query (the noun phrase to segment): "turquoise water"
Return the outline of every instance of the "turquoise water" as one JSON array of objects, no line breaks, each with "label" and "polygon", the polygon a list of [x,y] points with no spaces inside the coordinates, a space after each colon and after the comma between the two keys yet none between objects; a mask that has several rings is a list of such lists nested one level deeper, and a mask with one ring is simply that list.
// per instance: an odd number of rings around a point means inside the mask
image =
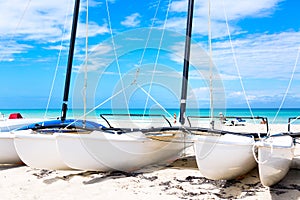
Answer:
[{"label": "turquoise water", "polygon": [[[256,108],[252,110],[253,116],[267,117],[270,123],[286,124],[289,117],[293,117],[300,116],[300,108],[293,108],[283,109],[277,114],[278,110],[270,108]],[[0,112],[7,117],[11,113],[20,112],[24,118],[43,118],[45,115],[45,109],[0,109]],[[241,116],[241,117],[245,116],[249,117],[252,116],[250,111],[247,109],[235,108],[233,109],[222,110],[222,113],[226,116]],[[117,109],[113,110],[107,109],[99,109],[92,112],[87,116],[92,117],[100,116],[98,115],[103,114],[109,114],[113,113],[118,114],[124,114],[128,112],[124,109]],[[179,109],[166,109],[166,111],[157,109],[146,110],[146,114],[163,114],[168,117],[172,117],[175,112],[179,116]],[[185,115],[208,116],[210,111],[209,109],[200,109],[202,110],[195,109],[188,109]],[[47,111],[46,116],[48,118],[56,118],[60,116],[61,110],[59,109],[51,109]],[[69,110],[67,117],[71,118],[83,116],[83,111],[78,109],[79,110]],[[129,112],[135,114],[140,114],[144,113],[144,109],[133,109]],[[215,111],[217,117],[219,111]],[[278,116],[275,118],[276,114]]]}]

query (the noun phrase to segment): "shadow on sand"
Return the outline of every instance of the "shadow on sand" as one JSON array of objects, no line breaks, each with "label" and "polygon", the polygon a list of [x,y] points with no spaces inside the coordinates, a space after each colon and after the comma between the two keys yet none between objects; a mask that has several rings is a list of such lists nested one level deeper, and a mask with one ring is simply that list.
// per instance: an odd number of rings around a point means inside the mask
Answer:
[{"label": "shadow on sand", "polygon": [[274,200],[288,199],[293,200],[299,200],[300,196],[300,169],[291,169],[283,180],[277,184],[271,187],[270,186],[270,190],[271,198]]},{"label": "shadow on sand", "polygon": [[[255,198],[261,192],[269,192],[271,199],[275,200],[284,199],[298,199],[300,196],[300,169],[292,169],[284,179],[279,183],[270,188],[263,186],[260,182],[257,168],[254,169],[249,173],[234,180],[227,181],[223,180],[210,180],[205,178],[199,173],[196,162],[195,156],[190,156],[179,159],[166,167],[157,169],[158,174],[149,172],[139,172],[129,173],[117,171],[113,172],[77,171],[73,171],[70,174],[68,170],[66,175],[57,174],[54,178],[53,175],[54,171],[42,170],[34,174],[39,178],[43,178],[43,183],[50,184],[59,180],[68,181],[74,177],[78,176],[87,178],[82,182],[84,185],[97,184],[110,180],[119,179],[130,177],[139,182],[143,180],[149,181],[149,184],[154,185],[160,192],[180,198],[196,199],[203,195],[208,195],[213,198],[218,199],[240,199],[252,196]],[[164,173],[164,170],[174,170],[174,172],[188,170],[187,176],[182,177],[178,177],[174,174],[172,178],[167,180],[163,177],[158,176],[160,173]],[[148,187],[147,184],[140,187]]]},{"label": "shadow on sand", "polygon": [[14,168],[22,167],[25,165],[23,163],[20,163],[16,164],[0,164],[0,171],[6,170]]}]

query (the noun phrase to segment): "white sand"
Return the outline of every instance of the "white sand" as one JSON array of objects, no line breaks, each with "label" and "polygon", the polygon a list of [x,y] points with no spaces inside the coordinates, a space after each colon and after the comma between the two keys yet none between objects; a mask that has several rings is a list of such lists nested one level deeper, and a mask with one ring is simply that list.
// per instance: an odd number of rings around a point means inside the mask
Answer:
[{"label": "white sand", "polygon": [[[257,169],[255,169],[243,177],[241,177],[237,180],[227,181],[213,181],[203,178],[198,170],[193,153],[193,149],[187,150],[188,156],[177,161],[170,166],[162,168],[156,168],[147,173],[132,173],[128,174],[119,172],[111,173],[89,172],[71,170],[65,171],[56,171],[36,169],[32,169],[26,166],[0,165],[0,198],[3,199],[103,199],[141,199],[145,200],[150,199],[232,199],[262,199],[266,200],[270,199],[274,200],[285,199],[300,199],[300,157],[295,158],[293,166],[299,169],[291,169],[287,176],[278,184],[270,188],[262,186],[259,180]],[[271,126],[272,131],[285,131],[286,127],[282,125]],[[243,127],[231,127],[231,129],[252,129],[251,125],[247,125]]]}]

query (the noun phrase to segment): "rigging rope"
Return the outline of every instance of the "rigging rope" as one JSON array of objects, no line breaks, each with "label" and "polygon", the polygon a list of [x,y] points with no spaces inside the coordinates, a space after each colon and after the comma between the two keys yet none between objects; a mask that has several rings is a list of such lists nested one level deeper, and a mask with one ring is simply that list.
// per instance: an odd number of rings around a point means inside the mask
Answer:
[{"label": "rigging rope", "polygon": [[212,39],[211,22],[211,1],[209,0],[208,3],[208,34],[209,52],[209,71],[210,73],[209,78],[209,82],[210,88],[209,86],[210,92],[210,118],[211,122],[210,125],[213,130],[214,128],[214,118],[213,120],[214,114],[214,110],[213,88],[213,81],[212,58]]},{"label": "rigging rope", "polygon": [[152,20],[152,25],[151,23],[150,29],[148,33],[148,34],[145,46],[143,50],[141,58],[138,65],[137,71],[141,70],[140,69],[140,67],[144,58],[144,57],[146,50],[147,47],[150,39],[150,35],[151,35],[154,24],[158,11],[159,6],[161,1],[159,0],[158,2],[154,16]]},{"label": "rigging rope", "polygon": [[[78,118],[81,119],[95,110],[110,100],[114,98],[118,95],[122,93],[124,94],[125,98],[126,98],[125,92],[128,87],[134,84],[138,86],[147,96],[147,102],[149,98],[152,100],[160,107],[171,117],[173,117],[159,102],[152,97],[150,93],[151,91],[151,86],[148,92],[138,84],[137,83],[137,79],[139,74],[140,68],[142,64],[146,50],[147,47],[149,42],[151,33],[153,29],[158,10],[160,4],[160,0],[158,3],[152,23],[149,31],[144,49],[137,69],[136,76],[131,85],[124,87],[124,84],[122,80],[120,68],[118,61],[115,44],[114,39],[112,32],[111,24],[110,15],[108,7],[108,3],[106,0],[106,6],[107,10],[109,27],[112,40],[113,47],[119,74],[121,80],[122,88],[121,90],[116,93],[112,96],[105,100],[101,103],[96,106],[88,112],[84,113],[84,115]],[[160,40],[159,46],[159,50],[156,57],[155,66],[152,75],[151,84],[152,86],[153,79],[155,73],[161,47],[163,39],[166,23],[168,17],[169,9],[170,11],[171,0],[169,0],[168,8],[167,11],[165,21],[163,28],[163,32],[161,37]],[[144,111],[144,115],[147,105],[147,103],[146,103]],[[128,104],[126,99],[127,108],[128,110]],[[72,124],[76,122],[76,121],[72,123]]]},{"label": "rigging rope", "polygon": [[[289,83],[284,95],[280,105],[276,113],[274,118],[271,123],[275,123],[274,122],[278,116],[280,111],[281,111],[283,105],[287,96],[289,90],[291,86],[292,80],[293,80],[297,65],[298,65],[298,61],[300,52],[300,47],[298,47],[297,55],[296,58],[293,69],[292,74],[290,78]],[[295,121],[294,119],[293,121]]]},{"label": "rigging rope", "polygon": [[[5,45],[9,46],[15,36],[16,32],[20,25],[25,15],[25,14],[27,11],[31,2],[31,0],[28,0],[28,1],[24,10],[15,28],[13,32],[8,40],[7,44]],[[0,61],[3,61],[5,54],[3,53],[0,58]],[[10,126],[8,124],[4,125],[7,127],[9,131],[11,130]]]},{"label": "rigging rope", "polygon": [[168,117],[173,117],[172,114],[167,111],[157,100],[153,97],[152,96],[149,92],[148,90],[148,92],[142,87],[138,84],[136,85],[152,100],[162,109],[165,111],[163,112],[165,112],[170,116]]},{"label": "rigging rope", "polygon": [[[131,85],[126,86],[128,87],[123,88],[112,96],[108,98],[96,106],[92,109],[87,112],[71,123],[67,126],[64,128],[66,129],[70,126],[78,121],[78,120],[83,119],[89,114],[91,113],[109,101],[119,95],[119,94],[124,92],[127,88],[131,86]],[[156,99],[152,97],[151,94],[150,94],[143,88],[138,84],[135,84],[146,94],[160,107],[171,117],[172,117],[172,114],[167,111],[159,102],[155,100]]]},{"label": "rigging rope", "polygon": [[[85,56],[84,73],[84,85],[82,90],[84,109],[83,111],[85,117],[86,116],[87,98],[87,86],[88,76],[87,72],[88,56],[88,33],[89,13],[89,7],[88,0],[86,0],[86,31],[85,48]],[[86,118],[83,119],[86,120]]]},{"label": "rigging rope", "polygon": [[161,48],[164,35],[169,12],[171,4],[171,0],[169,0],[165,18],[163,28],[162,34],[160,40],[159,46],[158,47],[158,51],[156,57],[155,64],[154,62],[154,67],[152,73],[150,84],[148,91],[144,109],[144,114],[145,114],[148,104],[149,98],[149,94],[151,93],[154,77],[155,72],[156,72],[158,60],[159,58]]},{"label": "rigging rope", "polygon": [[[226,23],[227,31],[231,48],[231,49],[233,56],[234,63],[238,74],[239,79],[243,92],[243,93],[245,97],[246,102],[250,112],[252,118],[253,117],[254,119],[254,115],[251,108],[249,100],[246,93],[242,79],[239,68],[237,61],[237,60],[233,45],[230,32],[228,21],[228,19],[225,6],[224,4],[224,0],[222,0],[224,14]],[[255,120],[254,123],[256,123]]]},{"label": "rigging rope", "polygon": [[[116,61],[118,72],[121,83],[122,88],[124,88],[124,83],[123,81],[121,72],[120,67],[118,60],[118,55],[117,55],[115,43],[112,29],[110,14],[108,6],[108,0],[106,0],[106,7],[108,18],[109,29],[112,41],[113,48],[114,54]],[[128,114],[129,112],[129,107],[125,91],[123,91],[123,93],[125,100],[126,107]]]},{"label": "rigging rope", "polygon": [[54,86],[57,76],[58,69],[61,57],[61,55],[63,47],[63,43],[66,30],[66,26],[68,19],[68,15],[69,11],[71,8],[71,1],[68,1],[67,11],[65,17],[64,25],[63,28],[62,35],[60,43],[60,47],[57,60],[56,66],[52,82],[50,90],[46,107],[46,108],[43,119],[44,118],[45,120],[48,112],[51,99],[54,88]]},{"label": "rigging rope", "polygon": [[[89,114],[93,111],[100,107],[104,104],[110,100],[114,98],[121,93],[125,94],[124,93],[124,91],[130,86],[134,84],[137,84],[137,80],[142,62],[145,54],[145,52],[149,42],[151,33],[154,26],[155,19],[157,15],[160,2],[159,0],[158,4],[154,17],[152,21],[152,24],[149,32],[148,35],[145,46],[143,51],[142,56],[139,62],[139,67],[138,67],[136,72],[136,76],[131,85],[130,85],[126,87],[122,84],[122,90],[119,91],[109,98],[105,100],[101,103],[96,106],[91,110],[80,117],[79,119],[81,119]],[[112,38],[113,48],[114,46],[115,58],[116,58],[118,67],[119,67],[116,51],[114,40],[112,34],[111,24],[109,11],[108,8],[108,4],[107,6],[107,10],[109,21],[110,31]],[[151,95],[146,93],[147,95],[161,106]],[[119,70],[119,76],[121,76],[120,73],[120,68],[118,68]],[[171,116],[172,116],[169,112],[168,114]],[[164,108],[163,109],[167,112]],[[75,120],[74,124],[76,122]],[[127,104],[127,99],[126,102]],[[128,104],[127,107],[128,109]],[[143,88],[142,89],[143,91]]]},{"label": "rigging rope", "polygon": [[290,125],[296,121],[300,119],[300,116],[296,116],[298,117],[294,117],[296,118],[292,120],[287,124]]},{"label": "rigging rope", "polygon": [[[31,2],[31,0],[28,0],[27,5],[26,3],[25,9],[24,9],[20,18],[14,30],[8,40],[7,45],[8,46],[9,46],[16,34],[17,30],[19,27],[29,7]],[[3,53],[0,59],[1,62],[4,58],[5,54]]]},{"label": "rigging rope", "polygon": [[101,103],[96,106],[92,109],[87,112],[83,115],[79,117],[79,118],[75,120],[64,128],[65,129],[66,129],[70,126],[77,122],[78,120],[83,119],[88,115],[103,105],[115,97],[121,93],[125,93],[123,92],[129,87],[131,86],[129,84],[127,87],[123,88],[119,91],[110,97],[105,100]]}]

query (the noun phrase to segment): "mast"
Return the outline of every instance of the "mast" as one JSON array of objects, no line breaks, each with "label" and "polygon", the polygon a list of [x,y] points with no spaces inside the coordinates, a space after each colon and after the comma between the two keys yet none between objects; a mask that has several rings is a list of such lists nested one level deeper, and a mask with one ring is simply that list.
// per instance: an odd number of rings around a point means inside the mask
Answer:
[{"label": "mast", "polygon": [[186,36],[185,46],[184,63],[183,69],[182,86],[181,96],[180,107],[180,115],[179,122],[182,124],[180,125],[184,125],[185,121],[186,103],[187,96],[188,78],[189,67],[190,53],[191,40],[192,30],[193,10],[194,4],[194,0],[189,0],[188,5],[187,21]]},{"label": "mast", "polygon": [[68,107],[67,107],[69,92],[71,76],[73,59],[74,51],[75,44],[76,34],[78,19],[80,4],[80,0],[75,0],[74,10],[73,14],[73,18],[71,34],[70,42],[68,59],[66,76],[65,80],[65,84],[63,101],[62,108],[61,119],[63,122],[66,118],[66,115]]}]

